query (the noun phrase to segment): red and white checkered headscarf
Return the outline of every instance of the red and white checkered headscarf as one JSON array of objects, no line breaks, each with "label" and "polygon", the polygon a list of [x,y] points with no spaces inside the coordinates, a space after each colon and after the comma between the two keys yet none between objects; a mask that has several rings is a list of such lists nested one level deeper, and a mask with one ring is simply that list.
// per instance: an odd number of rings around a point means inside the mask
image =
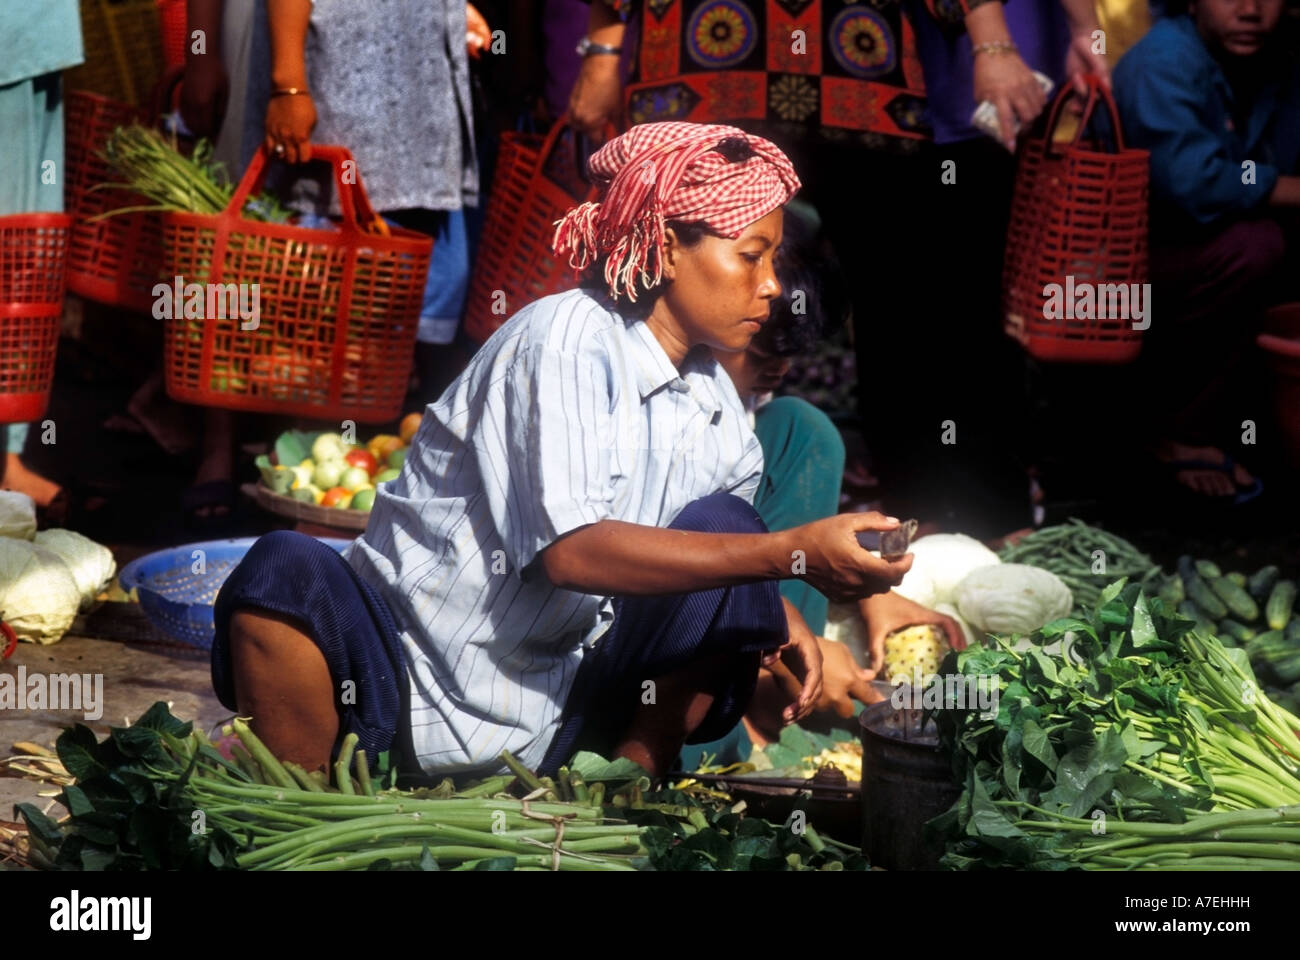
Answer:
[{"label": "red and white checkered headscarf", "polygon": [[[552,249],[578,273],[608,254],[604,277],[612,296],[623,294],[635,302],[638,289],[652,289],[661,279],[665,220],[699,222],[723,237],[734,239],[749,225],[786,203],[801,185],[788,157],[771,142],[731,126],[666,122],[639,125],[603,146],[589,160],[594,181],[605,188],[600,201],[582,203],[557,222]],[[744,139],[755,155],[735,164],[715,150],[722,140]]]}]

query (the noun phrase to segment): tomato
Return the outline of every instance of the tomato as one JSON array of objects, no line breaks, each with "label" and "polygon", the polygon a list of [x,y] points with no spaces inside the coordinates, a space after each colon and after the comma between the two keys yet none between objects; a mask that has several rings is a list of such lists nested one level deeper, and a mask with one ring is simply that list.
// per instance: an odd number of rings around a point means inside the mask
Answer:
[{"label": "tomato", "polygon": [[372,476],[379,471],[378,461],[368,450],[359,449],[348,453],[344,458],[345,462],[353,467],[361,467],[365,469],[368,475]]},{"label": "tomato", "polygon": [[335,486],[326,491],[318,504],[323,507],[331,507],[346,508],[349,506],[352,496],[352,492],[341,486]]}]

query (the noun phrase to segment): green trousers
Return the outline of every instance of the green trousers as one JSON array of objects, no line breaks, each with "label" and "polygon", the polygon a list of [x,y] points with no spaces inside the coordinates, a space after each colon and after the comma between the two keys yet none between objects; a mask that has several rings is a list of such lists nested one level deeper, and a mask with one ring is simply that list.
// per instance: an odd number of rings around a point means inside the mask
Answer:
[{"label": "green trousers", "polygon": [[[841,480],[845,461],[845,449],[838,430],[822,411],[800,398],[778,397],[757,411],[755,429],[764,454],[764,470],[753,504],[770,531],[784,530],[838,513]],[[715,765],[746,761],[754,748],[742,723],[737,725],[727,736],[711,742],[684,746],[679,762],[682,771],[696,770],[706,756],[713,756]],[[792,579],[782,581],[780,591],[799,611],[813,632],[819,636],[826,626],[828,599],[802,580]]]}]

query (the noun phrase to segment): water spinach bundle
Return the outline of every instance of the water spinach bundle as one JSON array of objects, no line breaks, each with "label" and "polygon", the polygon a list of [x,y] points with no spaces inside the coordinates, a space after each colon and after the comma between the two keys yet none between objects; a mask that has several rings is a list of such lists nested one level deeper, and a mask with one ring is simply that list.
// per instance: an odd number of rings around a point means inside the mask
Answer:
[{"label": "water spinach bundle", "polygon": [[945,864],[958,870],[997,867],[1049,869],[1300,869],[1300,719],[1271,701],[1257,682],[1243,650],[1226,647],[1139,585],[1119,581],[1104,589],[1090,618],[1057,620],[1031,635],[1030,649],[1016,651],[1008,638],[993,637],[985,644],[948,656],[943,672],[997,678],[1000,694],[997,716],[987,720],[971,711],[943,710],[933,713],[943,741],[953,752],[954,772],[963,790],[954,807],[929,825],[949,841]]}]

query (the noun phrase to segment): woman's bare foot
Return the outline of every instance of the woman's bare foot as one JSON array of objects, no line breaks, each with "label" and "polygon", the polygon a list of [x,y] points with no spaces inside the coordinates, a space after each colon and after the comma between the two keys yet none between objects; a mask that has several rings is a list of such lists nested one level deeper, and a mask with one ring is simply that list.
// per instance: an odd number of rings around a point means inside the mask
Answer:
[{"label": "woman's bare foot", "polygon": [[[1228,458],[1223,450],[1212,446],[1194,446],[1168,441],[1157,448],[1156,455],[1161,462],[1174,465],[1189,464],[1186,468],[1178,469],[1175,475],[1176,482],[1198,494],[1209,497],[1231,497],[1255,484],[1255,478],[1239,464],[1234,464],[1231,474],[1224,468],[1217,468],[1213,465],[1226,465]],[[1207,464],[1207,466],[1191,466],[1199,463]]]},{"label": "woman's bare foot", "polygon": [[26,467],[17,453],[7,453],[0,488],[25,494],[31,497],[39,508],[48,507],[63,490],[60,486]]}]

